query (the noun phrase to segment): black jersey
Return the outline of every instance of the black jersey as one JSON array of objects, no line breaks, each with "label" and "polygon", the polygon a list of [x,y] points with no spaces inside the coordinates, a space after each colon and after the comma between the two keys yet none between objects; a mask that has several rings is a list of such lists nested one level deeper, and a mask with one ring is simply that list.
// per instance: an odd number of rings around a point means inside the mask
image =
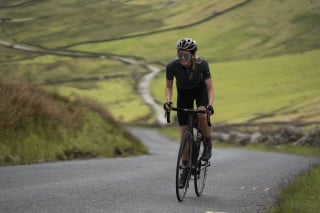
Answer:
[{"label": "black jersey", "polygon": [[211,78],[210,69],[209,71],[209,66],[206,60],[200,57],[196,61],[194,70],[188,69],[181,65],[181,64],[178,58],[173,59],[167,64],[166,69],[166,79],[169,80],[173,80],[174,76],[176,79],[176,85],[178,89],[191,89],[197,87],[207,79]]}]

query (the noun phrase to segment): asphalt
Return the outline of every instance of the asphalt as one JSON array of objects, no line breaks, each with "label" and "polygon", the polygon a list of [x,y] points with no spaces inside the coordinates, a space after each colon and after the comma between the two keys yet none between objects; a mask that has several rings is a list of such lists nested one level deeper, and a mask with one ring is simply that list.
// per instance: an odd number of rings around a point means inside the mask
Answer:
[{"label": "asphalt", "polygon": [[234,149],[214,149],[211,167],[208,172],[207,183],[203,196],[199,197],[195,196],[193,184],[189,189],[185,199],[182,203],[177,201],[175,193],[175,164],[178,147],[178,143],[167,138],[152,130],[135,128],[130,130],[136,135],[149,147],[151,154],[137,157],[83,160],[39,164],[19,166],[12,166],[0,167],[0,212],[10,213],[29,212],[65,212],[72,213],[91,212],[95,213],[110,212],[114,213],[131,212],[156,212],[163,213],[182,212],[186,213],[225,212],[233,212],[237,213],[246,212],[259,212],[270,207],[274,203],[276,195],[280,189],[300,174],[310,168],[313,164],[320,163],[319,159],[285,154]]}]

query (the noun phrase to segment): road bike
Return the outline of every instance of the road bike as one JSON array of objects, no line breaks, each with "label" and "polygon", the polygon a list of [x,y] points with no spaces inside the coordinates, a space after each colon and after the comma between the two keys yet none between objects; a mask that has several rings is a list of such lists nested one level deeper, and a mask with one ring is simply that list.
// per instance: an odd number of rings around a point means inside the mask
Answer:
[{"label": "road bike", "polygon": [[[203,193],[205,186],[207,174],[207,170],[210,165],[210,161],[203,161],[198,154],[203,152],[203,143],[204,139],[203,135],[198,118],[197,114],[202,113],[206,113],[208,126],[211,127],[210,116],[210,112],[203,110],[190,109],[180,108],[176,108],[172,107],[171,110],[174,111],[181,111],[185,112],[188,116],[188,125],[187,129],[182,138],[179,149],[176,168],[176,195],[179,202],[183,201],[187,192],[189,185],[190,180],[194,180],[195,194],[200,197]],[[186,171],[188,173],[187,177],[186,182],[183,188],[179,186],[179,181],[181,174]],[[167,123],[170,123],[170,112],[167,110],[165,115],[167,119]]]}]

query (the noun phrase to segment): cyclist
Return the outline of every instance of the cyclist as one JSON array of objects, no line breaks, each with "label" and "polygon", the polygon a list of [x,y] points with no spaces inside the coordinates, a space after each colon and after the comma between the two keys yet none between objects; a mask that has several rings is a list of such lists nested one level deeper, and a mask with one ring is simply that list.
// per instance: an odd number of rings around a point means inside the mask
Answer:
[{"label": "cyclist", "polygon": [[[211,77],[209,66],[207,62],[203,57],[197,56],[196,52],[198,48],[196,41],[191,38],[181,38],[176,45],[178,59],[177,57],[169,61],[166,67],[166,84],[165,89],[166,103],[163,105],[165,110],[170,111],[172,104],[173,82],[176,78],[177,98],[177,108],[186,108],[193,109],[195,100],[197,109],[202,110],[208,110],[212,115],[214,112],[213,106],[214,96],[214,90],[213,81]],[[211,128],[207,125],[206,114],[198,114],[199,121],[204,135],[204,150],[201,157],[203,161],[208,161],[211,157],[212,148],[211,135]],[[182,137],[187,128],[187,117],[186,113],[178,111],[178,121],[180,128],[180,137]],[[185,169],[180,178],[179,187],[183,188],[185,184],[188,173],[187,169]],[[185,165],[189,162],[183,157],[183,161]],[[187,156],[186,152],[185,156]]]}]

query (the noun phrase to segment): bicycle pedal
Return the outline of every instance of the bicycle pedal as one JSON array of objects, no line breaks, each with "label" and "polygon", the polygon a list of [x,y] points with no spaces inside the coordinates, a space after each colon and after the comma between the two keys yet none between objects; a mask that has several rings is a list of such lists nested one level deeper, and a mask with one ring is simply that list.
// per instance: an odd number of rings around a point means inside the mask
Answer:
[{"label": "bicycle pedal", "polygon": [[212,166],[211,165],[210,161],[203,161],[205,162],[201,163],[201,166],[206,167]]}]

